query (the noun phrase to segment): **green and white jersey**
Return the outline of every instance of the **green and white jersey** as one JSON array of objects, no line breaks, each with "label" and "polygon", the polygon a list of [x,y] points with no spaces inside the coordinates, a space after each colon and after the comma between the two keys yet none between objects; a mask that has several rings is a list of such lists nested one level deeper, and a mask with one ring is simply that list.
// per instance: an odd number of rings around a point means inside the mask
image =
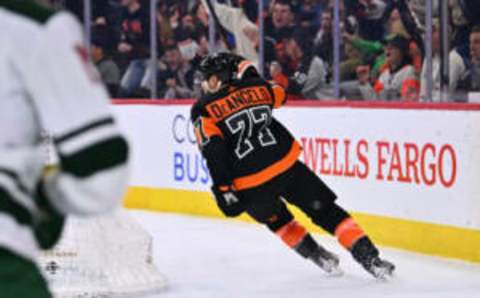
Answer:
[{"label": "green and white jersey", "polygon": [[[106,212],[119,205],[127,184],[128,144],[119,131],[110,109],[107,93],[87,55],[82,45],[83,36],[80,23],[71,14],[64,12],[54,13],[38,6],[32,0],[0,0],[0,7],[0,85],[0,207],[0,245],[26,257],[33,258],[38,248],[46,248],[54,243],[64,214],[87,215]],[[59,157],[59,166],[53,175],[44,176],[44,168],[46,158],[45,148],[41,144],[40,133],[44,129],[54,135],[54,145]]]}]

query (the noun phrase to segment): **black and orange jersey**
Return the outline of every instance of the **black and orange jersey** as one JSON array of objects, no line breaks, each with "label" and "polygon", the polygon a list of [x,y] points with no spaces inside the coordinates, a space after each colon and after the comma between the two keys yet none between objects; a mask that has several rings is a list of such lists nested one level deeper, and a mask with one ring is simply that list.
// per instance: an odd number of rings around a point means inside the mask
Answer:
[{"label": "black and orange jersey", "polygon": [[253,188],[266,182],[289,169],[297,160],[301,150],[299,145],[288,130],[272,116],[272,110],[283,105],[287,99],[284,89],[277,85],[273,85],[260,78],[252,78],[236,82],[213,94],[206,95],[197,101],[192,108],[191,117],[194,126],[198,144],[205,158],[215,185],[232,185],[238,190]]}]

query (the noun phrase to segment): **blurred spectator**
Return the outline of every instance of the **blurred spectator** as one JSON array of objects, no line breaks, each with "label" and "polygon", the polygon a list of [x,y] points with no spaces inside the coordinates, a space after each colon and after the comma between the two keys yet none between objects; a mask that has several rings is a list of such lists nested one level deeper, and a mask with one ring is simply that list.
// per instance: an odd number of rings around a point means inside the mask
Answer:
[{"label": "blurred spectator", "polygon": [[101,25],[108,26],[110,30],[112,30],[117,35],[116,38],[118,38],[120,31],[121,11],[121,7],[118,1],[110,0],[96,0],[92,2],[92,16],[94,25]]},{"label": "blurred spectator", "polygon": [[181,13],[180,10],[180,6],[176,3],[171,5],[168,7],[168,14],[170,25],[170,27],[174,30],[176,30],[178,26],[179,28],[180,22]]},{"label": "blurred spectator", "polygon": [[204,6],[200,0],[198,0],[198,2],[192,9],[192,15],[194,19],[194,22],[196,27],[200,33],[207,34],[209,24],[208,11],[206,6]]},{"label": "blurred spectator", "polygon": [[[453,25],[453,30],[450,32],[451,36],[451,45],[454,47],[460,46],[468,43],[470,28],[470,24],[465,14],[464,6],[462,4],[467,1],[461,0],[444,0],[448,2],[449,6],[449,10],[451,21]],[[478,6],[478,0],[477,3]]]},{"label": "blurred spectator", "polygon": [[415,74],[418,75],[420,74],[422,66],[423,52],[423,40],[421,36],[419,28],[412,18],[411,12],[407,6],[401,2],[397,2],[397,8],[393,8],[390,13],[387,23],[387,30],[388,36],[394,34],[403,36],[407,38],[409,42],[408,52],[412,60],[412,63],[415,69]]},{"label": "blurred spectator", "polygon": [[[283,0],[278,0],[273,2],[270,12],[265,21],[265,38],[266,42],[274,44],[275,48],[273,53],[265,57],[271,61],[276,60],[285,66],[286,61],[285,46],[284,40],[291,37],[296,27],[294,7],[291,1]],[[286,69],[283,70],[290,75],[292,73]]]},{"label": "blurred spectator", "polygon": [[[441,100],[440,91],[440,54],[441,50],[440,37],[440,23],[438,19],[434,19],[432,29],[432,50],[433,54],[432,61],[432,73],[433,81],[432,98],[427,98],[427,77],[426,60],[423,64],[421,76],[421,84],[420,101],[429,101],[438,102]],[[445,98],[449,101],[454,101],[455,99],[454,92],[456,91],[458,84],[466,75],[466,66],[458,51],[454,49],[455,50],[450,51],[449,58],[449,93],[453,96],[448,96]]]},{"label": "blurred spectator", "polygon": [[333,64],[333,14],[331,10],[324,10],[321,15],[320,27],[316,34],[314,41],[315,52],[321,59],[327,63],[330,70]]},{"label": "blurred spectator", "polygon": [[273,3],[270,19],[272,26],[266,26],[266,36],[274,39],[275,41],[280,42],[285,38],[291,37],[293,33],[296,28],[295,17],[291,1],[285,0],[278,0]]},{"label": "blurred spectator", "polygon": [[386,40],[390,36],[399,35],[409,39],[409,44],[407,52],[411,59],[415,70],[415,75],[420,74],[422,65],[422,54],[420,46],[416,41],[411,40],[411,36],[403,23],[401,15],[398,9],[394,9],[390,11],[390,15],[387,20],[386,27],[386,33],[389,33],[386,37],[376,41],[370,41],[355,35],[347,33],[348,32],[343,33],[343,37],[347,44],[349,43],[360,52],[363,61],[366,62],[372,66],[372,70],[371,77],[377,78],[385,64],[386,57],[385,56],[386,52],[384,50]]},{"label": "blurred spectator", "polygon": [[[258,68],[258,57],[257,50],[259,38],[258,28],[255,24],[251,22],[245,14],[242,8],[237,8],[222,4],[213,1],[212,6],[220,24],[234,36],[236,49],[236,53],[253,62]],[[208,7],[206,0],[202,0],[203,7]]]},{"label": "blurred spectator", "polygon": [[[120,40],[121,32],[122,12],[122,8],[117,1],[109,0],[99,0],[97,1],[92,1],[92,11],[93,31],[102,31],[101,35],[105,48],[113,58],[115,51],[114,51]],[[93,32],[91,33],[94,35],[97,33]]]},{"label": "blurred spectator", "polygon": [[412,11],[408,5],[409,1],[400,1],[396,0],[387,2],[387,8],[384,14],[384,19],[389,18],[387,26],[391,31],[387,34],[396,33],[401,33],[395,29],[401,27],[406,31],[406,35],[414,42],[418,45],[420,50],[423,54],[423,38],[422,34],[423,32],[422,27],[415,15]]},{"label": "blurred spectator", "polygon": [[472,28],[470,35],[470,40],[468,58],[466,62],[467,74],[464,80],[459,83],[459,89],[463,90],[465,94],[462,94],[465,96],[460,96],[460,94],[456,93],[456,99],[460,101],[466,101],[467,99],[466,93],[471,92],[480,92],[480,26],[477,25]]},{"label": "blurred spectator", "polygon": [[480,24],[480,5],[478,5],[478,0],[463,0],[458,3],[461,5],[464,14],[467,19],[472,26],[474,26]]},{"label": "blurred spectator", "polygon": [[371,65],[372,71],[370,76],[376,78],[379,74],[381,69],[385,63],[385,57],[384,44],[379,41],[369,41],[353,35],[344,32],[343,37],[346,45],[350,45],[357,50],[361,54],[363,63]]},{"label": "blurred spectator", "polygon": [[350,43],[345,43],[344,48],[344,56],[340,63],[340,80],[342,81],[355,80],[356,76],[356,71],[357,67],[361,65],[366,63],[362,58],[361,52]]},{"label": "blurred spectator", "polygon": [[[415,17],[419,22],[419,24],[425,24],[426,20],[425,21],[426,13],[426,0],[409,0],[408,5]],[[432,0],[432,5],[433,9],[432,13],[433,17],[438,17],[439,13],[439,5],[440,0]]]},{"label": "blurred spectator", "polygon": [[94,24],[99,25],[107,25],[108,19],[107,21],[107,17],[111,12],[110,0],[96,0],[98,1],[93,1],[92,6],[92,17],[94,21]]},{"label": "blurred spectator", "polygon": [[[203,23],[198,21],[192,14],[193,13],[188,13],[187,8],[175,5],[171,7],[174,9],[173,13],[175,21],[171,21],[171,25],[174,30],[174,38],[176,42],[181,43],[180,49],[185,59],[190,59],[186,56],[193,57],[195,50],[195,45],[193,44],[193,40],[199,34],[207,32],[208,28],[203,25]],[[200,9],[194,6],[193,10],[198,10]]]},{"label": "blurred spectator", "polygon": [[181,23],[179,27],[175,31],[175,40],[181,53],[182,57],[186,60],[190,60],[194,58],[199,46],[195,39],[198,34],[196,30],[194,25],[192,16],[186,13],[181,19]]},{"label": "blurred spectator", "polygon": [[470,69],[471,81],[471,86],[470,91],[480,91],[480,26],[476,25],[472,30],[470,36],[470,45],[471,65]]},{"label": "blurred spectator", "polygon": [[414,68],[411,63],[411,59],[408,53],[409,43],[405,37],[397,35],[389,39],[386,48],[386,64],[379,77],[372,88],[369,82],[370,78],[369,68],[359,67],[358,72],[358,79],[362,87],[361,90],[365,99],[381,99],[389,101],[406,100],[413,101],[417,101],[420,87],[418,81],[415,76]]},{"label": "blurred spectator", "polygon": [[122,21],[121,40],[117,48],[120,54],[130,61],[127,69],[121,80],[121,88],[119,92],[119,96],[124,97],[129,97],[134,96],[144,78],[150,52],[149,48],[150,40],[150,21],[148,11],[144,10],[139,0],[121,0],[121,4],[123,8],[122,17]]},{"label": "blurred spectator", "polygon": [[359,26],[359,35],[364,38],[370,40],[379,40],[383,38],[385,34],[384,29],[384,21],[383,17],[387,6],[385,2],[381,0],[345,0],[347,12],[347,15],[351,15],[355,16],[358,22]]},{"label": "blurred spectator", "polygon": [[204,34],[199,34],[196,38],[196,40],[195,40],[198,45],[195,58],[202,58],[209,54],[209,43],[206,35]]},{"label": "blurred spectator", "polygon": [[198,45],[199,45],[195,56],[190,62],[192,69],[194,70],[193,75],[193,82],[192,91],[193,91],[192,98],[199,98],[202,94],[202,90],[201,86],[202,76],[198,70],[198,66],[204,57],[209,54],[209,44],[207,38],[205,34],[202,34],[197,37],[196,41]]},{"label": "blurred spectator", "polygon": [[169,16],[170,18],[168,6],[166,1],[160,1],[158,4],[157,8],[156,17],[158,29],[159,40],[161,44],[168,44],[173,38],[173,30],[170,24],[170,21]]},{"label": "blurred spectator", "polygon": [[287,89],[287,93],[296,95],[308,99],[325,99],[332,96],[326,94],[326,74],[327,69],[325,64],[322,59],[314,55],[312,49],[312,44],[309,38],[305,35],[305,31],[297,31],[292,36],[285,41],[286,55],[290,63],[294,65],[295,73],[289,77],[282,71],[282,67],[278,64],[273,64],[270,70],[270,74],[275,81]]},{"label": "blurred spectator", "polygon": [[111,96],[115,97],[117,94],[120,78],[120,71],[118,67],[111,57],[110,52],[108,48],[108,39],[101,35],[107,34],[109,31],[103,26],[97,26],[93,31],[91,45],[92,45],[91,50],[92,60],[96,66],[99,72],[103,82],[104,82]]},{"label": "blurred spectator", "polygon": [[[409,34],[403,22],[402,21],[401,15],[398,9],[394,8],[396,9],[392,9],[390,14],[386,21],[387,34],[390,34],[394,33],[405,36],[409,36]],[[381,40],[383,36],[381,38],[375,39],[377,40]]]},{"label": "blurred spectator", "polygon": [[[162,58],[157,75],[158,89],[160,98],[171,99],[177,99],[192,98],[193,92],[192,90],[194,78],[194,71],[187,62],[183,59],[179,49],[176,45],[166,47],[164,56]],[[148,72],[142,85],[144,88],[148,88],[150,81],[150,72]]]},{"label": "blurred spectator", "polygon": [[309,31],[313,35],[317,30],[319,26],[319,22],[320,18],[319,17],[324,10],[326,5],[320,1],[321,2],[314,0],[303,0],[298,10],[298,22],[300,26],[303,30]]}]

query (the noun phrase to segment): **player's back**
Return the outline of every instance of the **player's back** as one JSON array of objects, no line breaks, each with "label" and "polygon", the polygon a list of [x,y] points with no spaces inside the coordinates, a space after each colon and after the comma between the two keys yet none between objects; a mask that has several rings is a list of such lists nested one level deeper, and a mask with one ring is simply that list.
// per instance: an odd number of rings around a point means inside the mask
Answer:
[{"label": "player's back", "polygon": [[[0,100],[4,106],[13,101],[27,101],[26,105],[34,106],[34,116],[29,108],[29,116],[22,116],[24,121],[17,126],[17,122],[2,123],[14,128],[26,126],[40,126],[49,130],[52,134],[60,136],[95,123],[100,123],[98,129],[115,126],[111,114],[108,95],[93,64],[89,60],[87,51],[83,45],[83,36],[81,23],[72,14],[64,11],[51,11],[40,6],[32,0],[19,1],[13,0],[5,0],[0,3],[1,16],[0,20],[2,28],[7,34],[1,33],[0,59],[2,63],[0,93]],[[118,133],[113,129],[104,136],[112,136]],[[12,104],[16,112],[21,111],[20,105]],[[2,121],[7,121],[9,116],[8,112],[3,112],[7,114]]]},{"label": "player's back", "polygon": [[273,87],[262,79],[256,78],[236,82],[213,94],[207,95],[198,101],[192,110],[192,117],[200,135],[206,142],[210,135],[215,134],[221,135],[226,145],[228,153],[228,163],[233,175],[233,184],[239,190],[255,187],[269,180],[290,167],[297,159],[301,148],[286,128],[273,117],[272,110],[282,105],[285,100],[285,94],[283,90],[279,93],[275,88],[282,87]]}]

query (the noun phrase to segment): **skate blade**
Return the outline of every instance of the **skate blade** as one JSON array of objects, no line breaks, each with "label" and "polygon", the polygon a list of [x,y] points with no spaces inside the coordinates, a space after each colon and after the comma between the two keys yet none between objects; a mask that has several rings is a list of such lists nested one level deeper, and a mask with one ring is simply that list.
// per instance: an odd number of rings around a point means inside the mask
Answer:
[{"label": "skate blade", "polygon": [[344,271],[338,266],[330,268],[327,270],[325,270],[325,271],[328,277],[336,278],[341,277],[344,275]]},{"label": "skate blade", "polygon": [[328,261],[323,264],[322,265],[321,267],[326,273],[329,277],[338,277],[343,276],[344,272],[343,271],[339,265],[339,261],[337,260],[335,261]]},{"label": "skate blade", "polygon": [[377,280],[382,282],[386,282],[392,279],[393,279],[393,270],[386,268],[378,268],[374,274],[374,276]]}]

